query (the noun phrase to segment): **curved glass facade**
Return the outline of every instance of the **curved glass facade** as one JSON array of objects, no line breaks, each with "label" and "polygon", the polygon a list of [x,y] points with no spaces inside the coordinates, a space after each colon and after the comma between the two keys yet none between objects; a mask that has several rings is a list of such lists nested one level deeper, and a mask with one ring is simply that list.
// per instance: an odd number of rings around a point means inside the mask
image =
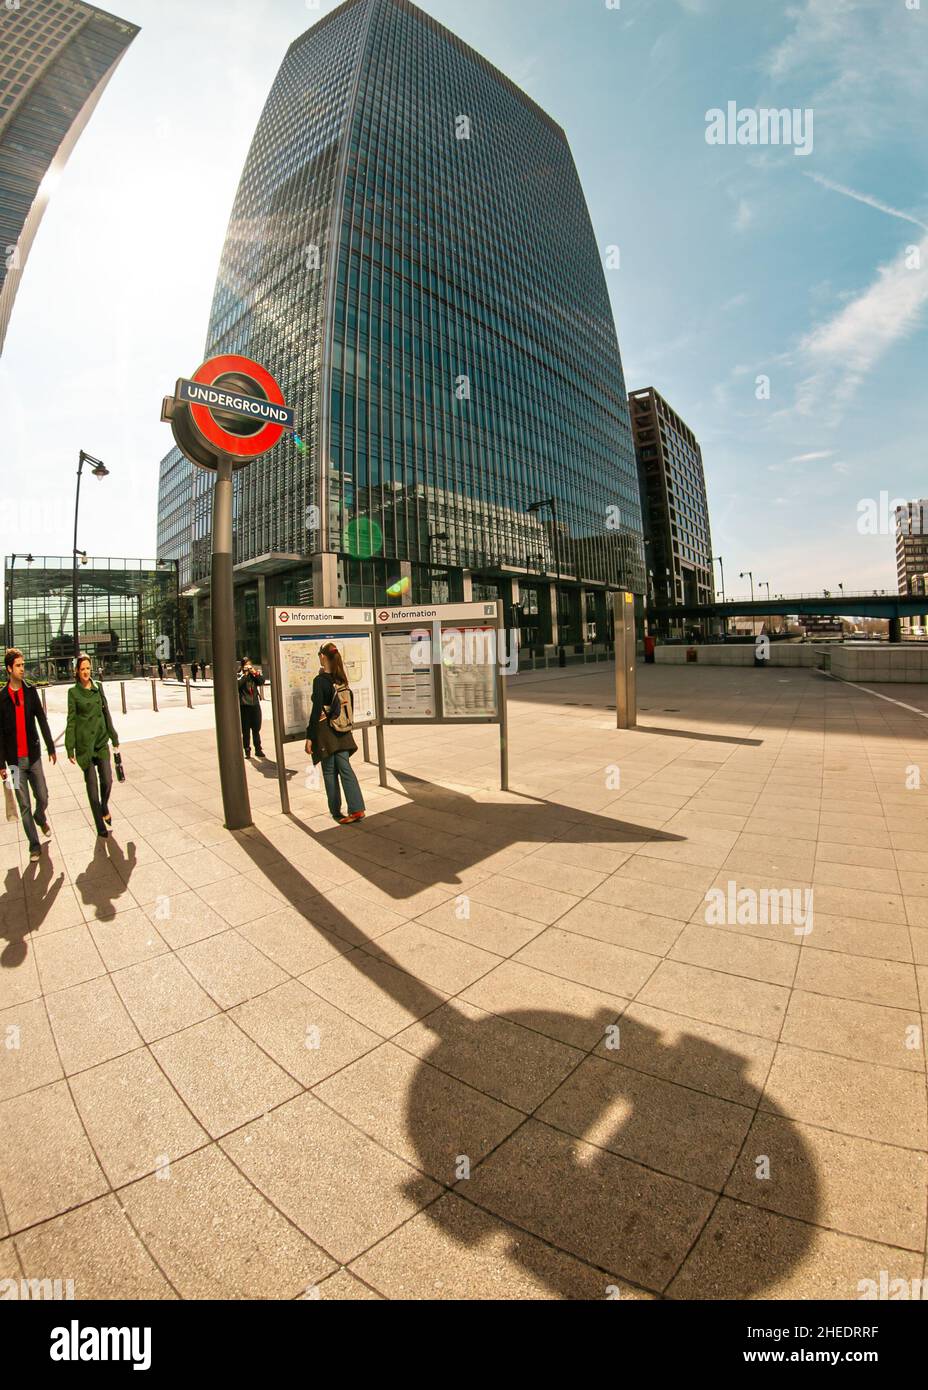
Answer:
[{"label": "curved glass facade", "polygon": [[[430,572],[440,568],[448,592],[523,577],[553,582],[557,567],[567,585],[644,587],[639,492],[622,365],[600,257],[570,149],[562,129],[492,65],[407,0],[349,0],[291,45],[266,104],[243,173],[222,258],[206,351],[253,355],[274,371],[296,412],[301,435],[236,475],[236,562],[242,567],[279,553],[293,586],[295,557],[304,557],[305,597],[327,603],[385,598],[384,587],[405,573],[415,600],[429,598]],[[209,475],[193,477],[192,580],[208,578],[208,546],[197,560],[196,543],[208,535]]]}]

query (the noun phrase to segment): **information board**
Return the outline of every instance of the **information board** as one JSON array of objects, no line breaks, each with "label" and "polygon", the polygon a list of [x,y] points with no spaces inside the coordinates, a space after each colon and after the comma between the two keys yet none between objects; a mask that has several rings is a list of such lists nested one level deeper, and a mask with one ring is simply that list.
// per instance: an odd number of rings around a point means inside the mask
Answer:
[{"label": "information board", "polygon": [[442,628],[441,659],[442,714],[445,719],[491,719],[496,717],[498,709],[496,658],[497,631],[495,627],[469,626],[465,628]]},{"label": "information board", "polygon": [[384,716],[388,718],[420,720],[434,718],[436,714],[435,688],[431,636],[427,629],[389,631],[380,634]]},{"label": "information board", "polygon": [[336,646],[342,656],[352,695],[355,727],[376,722],[373,643],[370,633],[337,631],[316,631],[310,636],[300,632],[278,632],[279,674],[284,720],[284,734],[288,737],[305,734],[312,706],[312,684],[320,669],[319,648],[330,641]]}]

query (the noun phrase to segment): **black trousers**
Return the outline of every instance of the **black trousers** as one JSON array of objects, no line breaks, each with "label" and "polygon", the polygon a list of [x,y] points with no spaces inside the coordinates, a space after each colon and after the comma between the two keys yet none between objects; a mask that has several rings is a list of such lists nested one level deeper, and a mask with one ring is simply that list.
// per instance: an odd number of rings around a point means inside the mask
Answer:
[{"label": "black trousers", "polygon": [[108,828],[102,818],[109,813],[109,798],[111,793],[113,777],[111,760],[108,751],[102,757],[94,758],[84,772],[85,782],[89,801],[98,833],[106,832]]},{"label": "black trousers", "polygon": [[244,751],[247,756],[250,751],[250,744],[253,736],[256,754],[261,752],[261,737],[260,732],[262,721],[262,712],[258,704],[252,706],[240,704]]}]

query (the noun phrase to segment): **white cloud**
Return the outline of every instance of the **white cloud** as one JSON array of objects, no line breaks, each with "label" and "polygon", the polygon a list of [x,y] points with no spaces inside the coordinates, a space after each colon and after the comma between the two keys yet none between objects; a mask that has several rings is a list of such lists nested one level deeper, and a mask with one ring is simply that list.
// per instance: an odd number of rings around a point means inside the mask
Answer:
[{"label": "white cloud", "polygon": [[[891,349],[910,335],[920,323],[928,298],[928,272],[909,268],[905,252],[901,252],[892,262],[879,268],[875,280],[862,292],[804,338],[799,347],[800,358],[811,370],[801,385],[797,409],[803,414],[816,409],[825,392],[838,409],[853,397],[864,378]],[[926,235],[919,245],[921,264],[928,264],[928,239]]]},{"label": "white cloud", "polygon": [[808,0],[785,9],[793,27],[761,64],[767,76],[792,88],[799,79],[809,84],[816,121],[817,148],[820,152],[829,143],[840,149],[877,143],[889,130],[897,140],[905,124],[910,135],[920,137],[923,132],[924,91],[928,80],[928,45],[924,44],[926,12],[907,8],[903,0]]},{"label": "white cloud", "polygon": [[829,457],[835,452],[832,450],[816,451],[794,456],[787,461],[789,463],[801,463],[824,459]]},{"label": "white cloud", "polygon": [[734,230],[739,233],[748,229],[754,223],[754,212],[752,206],[743,198],[739,200],[736,211],[734,223]]}]

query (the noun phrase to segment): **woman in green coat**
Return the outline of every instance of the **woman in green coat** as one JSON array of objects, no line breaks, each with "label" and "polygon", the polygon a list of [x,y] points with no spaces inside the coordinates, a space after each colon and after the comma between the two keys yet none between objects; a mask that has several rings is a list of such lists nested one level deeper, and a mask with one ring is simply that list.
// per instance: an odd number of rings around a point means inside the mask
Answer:
[{"label": "woman in green coat", "polygon": [[77,662],[75,683],[68,691],[68,714],[65,735],[66,752],[71,763],[75,763],[83,770],[89,801],[98,835],[106,838],[112,826],[109,803],[113,777],[109,749],[110,742],[116,749],[119,743],[102,685],[92,679],[90,658],[82,653]]}]

